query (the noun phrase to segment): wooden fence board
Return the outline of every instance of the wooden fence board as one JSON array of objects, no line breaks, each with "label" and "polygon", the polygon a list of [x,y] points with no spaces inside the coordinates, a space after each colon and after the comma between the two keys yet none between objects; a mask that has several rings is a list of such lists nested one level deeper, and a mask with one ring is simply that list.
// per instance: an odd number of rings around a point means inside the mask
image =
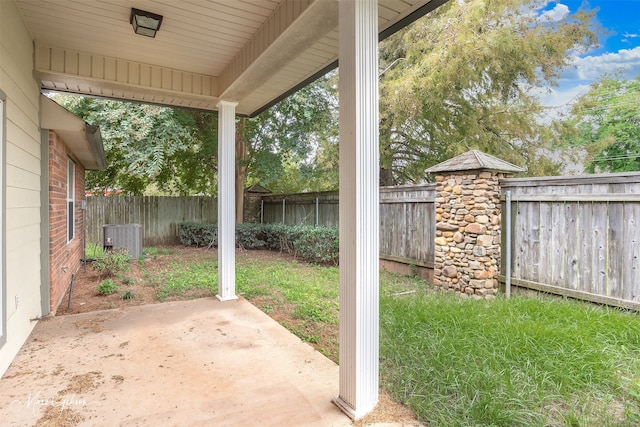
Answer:
[{"label": "wooden fence board", "polygon": [[[552,222],[552,206],[548,203],[540,203],[540,248],[539,252],[540,256],[539,273],[540,282],[551,284],[553,279],[552,271],[553,249],[551,246],[554,234],[551,226]],[[527,279],[523,277],[519,277],[517,278]]]},{"label": "wooden fence board", "polygon": [[607,274],[608,278],[607,295],[616,298],[622,298],[622,272],[625,267],[623,263],[624,222],[623,203],[609,203],[608,254],[608,269]]},{"label": "wooden fence board", "polygon": [[564,203],[566,217],[565,226],[569,232],[568,234],[576,237],[577,238],[566,239],[562,239],[566,241],[566,272],[566,285],[572,289],[578,289],[579,285],[581,264],[579,256],[580,250],[580,244],[577,236],[580,236],[580,225],[578,217],[578,203]]},{"label": "wooden fence board", "polygon": [[569,296],[626,307],[640,308],[640,240],[640,172],[622,174],[501,180],[503,192],[510,191],[517,209],[512,226],[514,256],[511,261],[512,281],[522,286]]},{"label": "wooden fence board", "polygon": [[103,224],[130,224],[137,223],[143,225],[143,245],[148,246],[179,243],[178,224],[185,221],[204,222],[217,222],[217,201],[210,197],[167,197],[145,196],[87,196],[86,223],[86,239],[88,243],[102,244]]},{"label": "wooden fence board", "polygon": [[592,288],[591,284],[595,278],[593,274],[593,254],[594,250],[593,237],[593,233],[591,227],[593,223],[593,203],[579,203],[577,211],[578,233],[578,247],[579,245],[577,271],[578,269],[577,289],[584,292],[592,292]]},{"label": "wooden fence board", "polygon": [[631,301],[639,301],[638,296],[640,277],[639,259],[640,251],[640,231],[638,228],[638,221],[640,218],[640,205],[627,203],[624,208],[625,226],[625,233],[624,231],[625,241],[624,262],[626,266],[623,277],[623,282],[625,286],[624,292],[622,298]]},{"label": "wooden fence board", "polygon": [[608,255],[608,231],[608,208],[606,204],[598,203],[594,203],[593,206],[593,270],[594,275],[592,285],[592,293],[606,295],[607,281],[607,273],[608,267],[607,263]]}]

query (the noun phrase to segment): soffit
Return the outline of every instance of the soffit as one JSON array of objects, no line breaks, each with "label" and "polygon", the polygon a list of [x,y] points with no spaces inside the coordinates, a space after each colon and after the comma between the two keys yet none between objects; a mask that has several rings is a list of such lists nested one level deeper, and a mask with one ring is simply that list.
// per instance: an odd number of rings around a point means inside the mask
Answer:
[{"label": "soffit", "polygon": [[104,170],[106,166],[106,160],[99,128],[89,125],[81,119],[58,104],[45,96],[41,96],[41,101],[40,128],[47,129],[55,131],[62,139],[67,146],[85,168],[89,170]]},{"label": "soffit", "polygon": [[[219,99],[238,102],[237,111],[242,114],[251,114],[271,103],[336,61],[338,54],[338,1],[334,0],[147,0],[98,1],[77,0],[15,0],[36,46],[35,65],[44,89],[202,109],[214,110]],[[379,0],[379,28],[382,33],[408,17],[421,15],[447,0]],[[129,21],[131,7],[163,15],[162,26],[154,39],[134,34]]]}]

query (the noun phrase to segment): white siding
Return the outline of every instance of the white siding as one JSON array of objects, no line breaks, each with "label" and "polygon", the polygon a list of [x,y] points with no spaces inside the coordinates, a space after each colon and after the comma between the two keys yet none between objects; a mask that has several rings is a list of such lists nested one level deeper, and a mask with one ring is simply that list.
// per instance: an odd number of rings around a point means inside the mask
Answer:
[{"label": "white siding", "polygon": [[0,375],[4,372],[36,324],[29,320],[41,315],[40,290],[40,258],[41,244],[40,221],[40,178],[41,172],[39,114],[39,86],[33,77],[33,47],[32,42],[13,1],[0,1],[0,89],[6,96],[6,154],[4,168],[6,172],[5,187],[1,189],[6,198],[6,232],[2,234],[6,240],[6,282],[2,284],[6,289],[5,313],[7,325],[6,341],[0,348]]}]

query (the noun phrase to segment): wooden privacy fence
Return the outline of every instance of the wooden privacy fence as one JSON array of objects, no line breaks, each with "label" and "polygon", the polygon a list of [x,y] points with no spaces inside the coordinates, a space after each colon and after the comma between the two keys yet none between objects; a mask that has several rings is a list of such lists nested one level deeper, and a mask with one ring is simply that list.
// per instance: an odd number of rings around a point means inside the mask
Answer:
[{"label": "wooden privacy fence", "polygon": [[217,222],[217,200],[212,197],[173,197],[151,196],[88,196],[85,215],[86,221],[86,242],[102,244],[103,232],[103,224],[141,224],[143,231],[143,245],[148,246],[179,243],[178,224],[185,221],[204,222]]},{"label": "wooden privacy fence", "polygon": [[[89,243],[102,243],[103,225],[108,224],[128,224],[137,223],[143,226],[144,246],[179,243],[177,224],[187,221],[202,222],[217,222],[217,201],[210,197],[102,196],[88,196],[87,200],[86,221],[86,238]],[[380,191],[380,258],[389,260],[433,268],[435,223],[434,202],[434,185],[416,186],[383,187]],[[339,204],[337,191],[326,192],[283,195],[266,195],[262,197],[262,222],[267,223],[282,223],[291,224],[302,224],[338,227]]]},{"label": "wooden privacy fence", "polygon": [[418,266],[433,268],[435,252],[435,184],[421,186],[408,186],[382,187],[380,191],[380,258],[398,262],[414,264]]},{"label": "wooden privacy fence", "polygon": [[[380,188],[380,258],[392,261],[412,264],[433,269],[435,228],[435,214],[434,207],[435,185],[425,185],[423,186],[404,186],[384,187]],[[338,227],[339,221],[338,191],[277,195],[267,195],[262,197],[262,222],[267,223],[302,224]]]},{"label": "wooden privacy fence", "polygon": [[[571,177],[507,179],[501,180],[503,206],[509,191],[511,202],[511,282],[518,286],[627,308],[640,309],[640,271],[640,226],[640,173],[614,174]],[[503,245],[502,273],[506,272],[506,222],[503,214]],[[500,280],[504,282],[507,278],[501,275]]]},{"label": "wooden privacy fence", "polygon": [[338,201],[338,191],[326,191],[322,192],[276,195],[266,195],[262,197],[262,210],[261,221],[264,223],[278,223],[294,225],[316,225],[338,227],[338,221],[339,212]]},{"label": "wooden privacy fence", "polygon": [[[573,177],[500,179],[502,210],[501,248],[497,252],[500,268],[499,281],[506,283],[507,262],[511,270],[510,281],[515,286],[628,308],[640,310],[640,173],[626,173]],[[102,243],[102,225],[139,223],[143,225],[144,245],[174,244],[179,241],[177,224],[184,221],[217,222],[217,202],[212,197],[110,197],[92,196],[87,198],[86,225],[87,242]],[[380,189],[380,258],[434,269],[436,230],[435,199],[436,193],[435,184],[420,186],[384,187]],[[317,193],[263,196],[260,204],[262,222],[338,226],[338,191]],[[511,223],[510,259],[507,258],[507,193],[510,201]]]}]

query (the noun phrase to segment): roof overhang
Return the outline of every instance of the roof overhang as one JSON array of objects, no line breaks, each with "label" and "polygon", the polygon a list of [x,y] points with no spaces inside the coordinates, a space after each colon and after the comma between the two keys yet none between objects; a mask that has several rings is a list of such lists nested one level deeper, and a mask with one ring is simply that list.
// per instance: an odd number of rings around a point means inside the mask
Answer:
[{"label": "roof overhang", "polygon": [[[159,2],[154,0],[86,2],[44,2],[40,0],[15,0],[35,43],[35,70],[43,89],[94,96],[215,111],[220,100],[237,102],[236,113],[253,116],[336,66],[338,54],[338,0],[247,0],[243,1],[213,0],[205,2]],[[441,5],[448,0],[379,0],[379,16],[378,23],[380,38],[384,38]],[[162,26],[155,38],[143,37],[135,34],[129,22],[131,7],[152,12],[163,16]]]},{"label": "roof overhang", "polygon": [[87,170],[104,170],[106,167],[106,160],[99,128],[88,124],[52,100],[42,94],[41,99],[41,109],[40,128],[45,129],[52,130],[56,132],[79,161]]}]

